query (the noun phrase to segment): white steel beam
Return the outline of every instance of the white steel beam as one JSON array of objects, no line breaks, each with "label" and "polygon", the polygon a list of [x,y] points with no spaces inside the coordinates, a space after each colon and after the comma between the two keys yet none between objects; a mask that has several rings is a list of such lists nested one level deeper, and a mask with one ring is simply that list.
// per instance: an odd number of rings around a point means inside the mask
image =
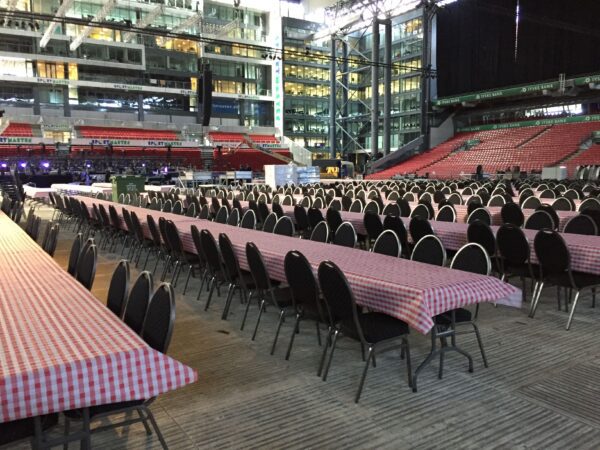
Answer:
[{"label": "white steel beam", "polygon": [[[164,13],[165,6],[161,4],[156,7],[146,15],[142,19],[142,20],[136,23],[135,26],[138,29],[143,29],[149,26],[159,17]],[[135,36],[135,32],[130,31],[125,33],[122,38],[123,42],[127,42],[131,40]]]},{"label": "white steel beam", "polygon": [[[92,30],[94,26],[92,24],[85,26],[83,29],[70,44],[70,50],[74,51],[80,46],[84,39],[88,37]],[[106,2],[98,13],[91,22],[97,23],[101,22],[105,19],[109,12],[113,9],[116,4],[116,0],[110,0]]]},{"label": "white steel beam", "polygon": [[[40,41],[40,47],[45,48],[55,30],[58,25],[58,21],[52,21],[46,29]],[[64,0],[58,9],[55,15],[55,19],[64,17],[73,3],[74,3],[74,0]]]}]

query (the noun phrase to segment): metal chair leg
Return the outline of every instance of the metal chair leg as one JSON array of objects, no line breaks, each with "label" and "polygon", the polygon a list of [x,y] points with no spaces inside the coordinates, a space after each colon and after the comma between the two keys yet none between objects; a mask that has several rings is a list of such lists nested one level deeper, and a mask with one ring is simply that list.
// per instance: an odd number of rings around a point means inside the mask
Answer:
[{"label": "metal chair leg", "polygon": [[317,376],[321,377],[321,375],[325,361],[325,360],[329,346],[331,343],[331,339],[332,331],[331,327],[329,327],[327,333],[326,341],[324,346],[323,347],[323,351],[320,360],[319,368],[318,369]]},{"label": "metal chair leg", "polygon": [[227,318],[234,292],[235,292],[235,286],[233,283],[229,283],[228,287],[226,300],[225,305],[221,318],[223,320],[227,320]]},{"label": "metal chair leg", "polygon": [[534,291],[534,292],[531,303],[531,307],[529,315],[530,318],[533,318],[538,305],[539,299],[542,291],[543,289],[544,283],[543,281],[541,282],[536,282],[537,291]]},{"label": "metal chair leg", "polygon": [[566,328],[567,332],[569,330],[571,325],[574,314],[578,301],[580,293],[578,289],[575,294],[575,296],[572,303],[571,309],[567,323]]},{"label": "metal chair leg", "polygon": [[260,306],[259,308],[259,312],[256,323],[253,335],[251,339],[253,341],[254,341],[259,327],[260,321],[265,305],[265,300],[261,300]]},{"label": "metal chair leg", "polygon": [[244,328],[247,316],[251,301],[253,294],[254,296],[254,291],[251,291],[248,297],[247,303],[240,330],[243,330]]},{"label": "metal chair leg", "polygon": [[403,339],[402,352],[406,358],[407,375],[408,379],[408,387],[412,387],[413,382],[412,381],[412,365],[410,353],[410,348],[408,340],[405,338]]},{"label": "metal chair leg", "polygon": [[137,412],[145,428],[147,435],[151,435],[152,433],[152,431],[148,424],[147,420],[147,416],[144,415],[142,409],[136,409]]},{"label": "metal chair leg", "polygon": [[[289,360],[294,341],[296,333],[299,331],[299,323],[301,319],[301,315],[297,312],[295,319],[294,325],[293,327],[291,336],[287,351],[286,353],[285,360]],[[318,327],[318,321],[317,324],[317,330],[319,330]],[[320,339],[320,334],[319,337]]]},{"label": "metal chair leg", "polygon": [[217,281],[216,276],[213,276],[210,281],[209,283],[210,285],[210,290],[206,304],[204,310],[207,311],[209,307],[212,297],[215,286],[217,283]]},{"label": "metal chair leg", "polygon": [[152,425],[157,436],[164,450],[168,450],[168,447],[161,432],[160,431],[152,413],[149,408],[145,408],[146,410],[147,415],[148,419]]},{"label": "metal chair leg", "polygon": [[332,347],[329,356],[327,365],[323,374],[323,381],[326,381],[333,357],[335,347],[339,333],[338,329],[334,330],[333,337],[331,345]]},{"label": "metal chair leg", "polygon": [[366,377],[371,358],[374,356],[374,348],[370,345],[367,351],[367,353],[366,360],[362,375],[359,384],[358,390],[355,399],[355,403],[358,403],[360,398]]},{"label": "metal chair leg", "polygon": [[[279,316],[279,319],[275,335],[270,354],[273,355],[275,350],[282,323],[283,323],[285,314],[285,310],[281,309]],[[295,327],[294,330],[295,332]]]}]

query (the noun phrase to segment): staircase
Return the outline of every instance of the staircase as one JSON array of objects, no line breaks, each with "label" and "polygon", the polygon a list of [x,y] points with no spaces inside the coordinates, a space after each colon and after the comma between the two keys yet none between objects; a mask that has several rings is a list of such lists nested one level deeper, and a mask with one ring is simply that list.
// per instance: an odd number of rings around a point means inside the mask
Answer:
[{"label": "staircase", "polygon": [[202,166],[203,170],[207,170],[208,171],[212,170],[213,165],[214,161],[213,156],[213,152],[212,148],[206,148],[202,147],[200,150],[201,152],[201,156]]},{"label": "staircase", "polygon": [[10,124],[10,120],[7,118],[3,118],[5,119],[0,119],[0,135],[2,135],[6,129]]},{"label": "staircase", "polygon": [[530,137],[530,138],[525,140],[516,146],[517,149],[522,147],[534,141],[545,134],[551,130],[552,126],[552,125],[541,130],[537,133]]},{"label": "staircase", "polygon": [[572,153],[570,154],[566,157],[560,160],[557,164],[564,164],[571,160],[575,158],[589,149],[593,144],[591,137],[581,144],[579,148]]},{"label": "staircase", "polygon": [[293,159],[289,158],[274,152],[264,149],[258,145],[252,140],[248,134],[244,134],[244,138],[249,147],[253,149],[261,152],[272,157],[281,161],[286,164],[294,161]]}]

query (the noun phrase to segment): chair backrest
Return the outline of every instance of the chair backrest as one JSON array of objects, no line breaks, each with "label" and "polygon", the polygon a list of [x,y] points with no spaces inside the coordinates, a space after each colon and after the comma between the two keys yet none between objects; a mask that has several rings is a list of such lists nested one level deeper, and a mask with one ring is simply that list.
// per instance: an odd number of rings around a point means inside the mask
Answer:
[{"label": "chair backrest", "polygon": [[436,221],[452,222],[456,222],[456,213],[454,209],[451,205],[445,205],[440,208],[436,217]]},{"label": "chair backrest", "polygon": [[284,269],[294,305],[297,311],[303,311],[305,308],[312,311],[317,311],[323,320],[327,314],[324,314],[319,295],[319,288],[310,264],[304,255],[298,251],[292,250],[287,253],[284,259]]},{"label": "chair backrest", "polygon": [[321,210],[314,207],[310,207],[307,212],[309,224],[312,229],[314,229],[317,224],[324,220]]},{"label": "chair backrest", "polygon": [[276,214],[273,212],[268,215],[264,221],[263,226],[263,231],[267,232],[272,233],[274,229],[277,222],[277,218]]},{"label": "chair backrest", "polygon": [[333,231],[337,230],[340,225],[341,225],[343,221],[340,213],[339,210],[337,210],[329,208],[326,212],[326,220],[329,226],[330,230],[334,230]]},{"label": "chair backrest", "polygon": [[49,232],[48,238],[44,247],[44,249],[50,256],[54,256],[55,251],[57,246],[58,234],[60,229],[60,225],[58,223],[54,223],[51,228]]},{"label": "chair backrest", "polygon": [[477,243],[471,242],[461,247],[455,255],[450,265],[450,268],[463,271],[485,275],[489,275],[491,270],[491,260],[485,248]]},{"label": "chair backrest", "polygon": [[366,230],[369,238],[375,240],[383,231],[383,225],[380,217],[377,213],[371,212],[365,212],[363,218],[363,223]]},{"label": "chair backrest", "polygon": [[313,227],[310,239],[311,241],[327,243],[328,242],[330,231],[329,227],[326,221],[323,220]]},{"label": "chair backrest", "polygon": [[271,290],[271,284],[269,274],[265,264],[261,253],[257,247],[253,242],[247,242],[246,247],[246,255],[248,264],[256,289],[261,290]]},{"label": "chair backrest", "polygon": [[107,308],[120,318],[122,317],[128,292],[130,276],[130,269],[129,262],[122,258],[113,272],[109,286],[107,298]]},{"label": "chair backrest", "polygon": [[97,250],[96,245],[92,244],[86,249],[79,258],[77,264],[76,279],[85,287],[89,290],[91,290],[95,277],[97,260]]},{"label": "chair backrest", "polygon": [[497,230],[496,239],[497,247],[499,254],[508,266],[513,265],[521,265],[527,263],[530,257],[530,247],[527,239],[522,229],[516,225],[510,224],[504,224]]},{"label": "chair backrest", "polygon": [[400,216],[403,217],[410,217],[411,213],[411,209],[410,205],[408,201],[404,199],[398,199],[397,204],[400,208]]},{"label": "chair backrest", "polygon": [[422,218],[421,216],[417,216],[412,218],[409,224],[409,229],[412,240],[415,243],[425,236],[434,234],[434,231],[430,223],[427,219]]},{"label": "chair backrest", "polygon": [[551,206],[554,211],[570,211],[574,210],[573,206],[571,202],[574,201],[564,197],[560,197],[556,199],[555,199]]},{"label": "chair backrest", "polygon": [[372,249],[373,253],[377,253],[396,257],[400,257],[402,249],[401,243],[398,237],[394,231],[390,229],[385,229],[379,236],[375,242]]},{"label": "chair backrest", "polygon": [[367,203],[362,211],[366,213],[369,212],[379,215],[380,211],[380,206],[376,200],[372,200],[368,202]]},{"label": "chair backrest", "polygon": [[231,211],[227,220],[227,224],[234,226],[238,226],[239,224],[239,211],[237,208],[233,208]]},{"label": "chair backrest", "polygon": [[269,209],[266,203],[264,202],[259,201],[257,205],[258,206],[259,216],[260,221],[264,223],[267,217],[270,213]]},{"label": "chair backrest", "polygon": [[349,210],[351,212],[363,212],[364,207],[363,206],[363,202],[358,198],[351,203]]},{"label": "chair backrest", "polygon": [[408,233],[402,219],[398,217],[394,216],[386,216],[383,223],[385,231],[388,229],[394,231],[400,242],[402,250],[408,250]]},{"label": "chair backrest", "polygon": [[170,213],[171,212],[173,207],[173,203],[171,199],[167,199],[169,200],[166,200],[162,208],[162,212]]},{"label": "chair backrest", "polygon": [[492,221],[490,214],[488,210],[482,207],[476,209],[470,213],[467,219],[467,223],[469,224],[475,221],[480,221],[490,226]]},{"label": "chair backrest", "polygon": [[153,349],[162,353],[166,353],[170,343],[174,326],[176,314],[175,301],[175,293],[170,283],[163,282],[157,288],[150,299],[147,307],[140,334],[142,339]]},{"label": "chair backrest", "polygon": [[228,236],[224,233],[219,233],[219,248],[225,270],[225,274],[228,281],[232,283],[237,281],[239,278],[241,281],[240,273],[241,273],[238,259],[232,244]]},{"label": "chair backrest", "polygon": [[123,318],[124,323],[128,325],[133,331],[139,334],[141,333],[149,301],[152,293],[153,285],[153,279],[152,274],[148,271],[144,271],[140,273],[132,287],[127,298],[127,302],[124,309]]},{"label": "chair backrest", "polygon": [[541,203],[540,199],[534,196],[526,197],[521,206],[522,208],[523,209],[537,209],[541,204]]},{"label": "chair backrest", "polygon": [[431,218],[429,209],[425,204],[421,203],[420,203],[413,209],[410,215],[411,218],[420,217],[425,219],[428,220]]},{"label": "chair backrest", "polygon": [[167,220],[165,223],[165,228],[166,236],[168,240],[169,247],[175,256],[180,257],[184,256],[183,245],[178,229],[175,223],[171,220]]},{"label": "chair backrest", "polygon": [[534,248],[536,253],[542,276],[548,276],[559,275],[570,269],[570,252],[564,240],[560,234],[553,230],[545,229],[541,229],[536,235],[534,239]]},{"label": "chair backrest", "polygon": [[217,243],[214,237],[210,231],[206,229],[202,229],[200,232],[200,237],[202,249],[203,252],[210,271],[213,275],[220,272],[223,267],[221,257]]},{"label": "chair backrest", "polygon": [[287,216],[281,216],[277,221],[273,229],[274,234],[282,235],[292,237],[294,234],[294,227],[293,222],[291,218]]},{"label": "chair backrest", "polygon": [[580,214],[569,219],[565,225],[563,231],[564,233],[568,233],[586,235],[598,235],[598,229],[596,224],[592,217],[584,214]]},{"label": "chair backrest", "polygon": [[355,299],[351,288],[345,276],[336,264],[330,261],[324,261],[320,263],[318,270],[318,279],[324,301],[332,317],[337,321],[347,323],[351,320],[356,328],[356,332],[361,342],[365,342],[365,340],[358,322]]},{"label": "chair backrest", "polygon": [[520,207],[517,203],[510,202],[503,205],[501,209],[501,217],[503,223],[511,223],[519,227],[523,225],[524,221],[524,216],[522,211]]},{"label": "chair backrest", "polygon": [[174,205],[172,211],[172,213],[177,214],[183,214],[183,205],[181,201],[182,200],[177,200]]},{"label": "chair backrest", "polygon": [[296,224],[296,228],[300,231],[308,230],[309,226],[308,216],[306,210],[303,206],[299,205],[294,205],[294,217]]},{"label": "chair backrest", "polygon": [[461,205],[463,204],[463,200],[461,195],[459,193],[455,192],[451,194],[450,194],[447,200],[452,204],[457,205]]},{"label": "chair backrest", "polygon": [[446,251],[441,241],[434,235],[428,235],[421,238],[415,245],[411,256],[411,260],[439,266],[444,266],[446,263]]},{"label": "chair backrest", "polygon": [[77,264],[83,243],[83,237],[81,233],[78,233],[75,237],[72,244],[68,262],[67,270],[70,275],[75,276],[77,271]]},{"label": "chair backrest", "polygon": [[205,219],[205,220],[209,218],[210,212],[209,206],[206,204],[202,206],[198,217],[201,219]]},{"label": "chair backrest", "polygon": [[553,226],[552,229],[557,230],[559,226],[560,220],[560,219],[557,213],[551,205],[546,204],[542,204],[535,210],[538,211],[544,211],[548,213],[552,219]]},{"label": "chair backrest", "polygon": [[401,212],[400,207],[398,204],[394,203],[389,203],[383,208],[382,213],[382,215],[388,215],[401,216]]},{"label": "chair backrest", "polygon": [[506,201],[502,195],[495,194],[497,195],[492,196],[488,202],[487,201],[487,206],[498,206],[502,207],[501,206],[505,205]]},{"label": "chair backrest", "polygon": [[526,219],[524,226],[525,229],[539,230],[544,229],[554,229],[554,222],[551,216],[547,211],[541,210],[537,210]]},{"label": "chair backrest", "polygon": [[600,201],[595,198],[591,197],[582,201],[579,206],[578,210],[581,212],[587,209],[589,209],[600,210]]},{"label": "chair backrest", "polygon": [[476,243],[482,246],[487,251],[488,255],[492,256],[496,254],[496,239],[490,226],[480,221],[475,221],[468,225],[467,232],[467,241],[470,243]]},{"label": "chair backrest", "polygon": [[226,206],[221,206],[218,210],[215,217],[215,222],[223,224],[226,224],[228,219],[229,213]]},{"label": "chair backrest", "polygon": [[321,209],[325,208],[324,207],[323,199],[320,197],[316,197],[313,201],[312,206],[314,208]]},{"label": "chair backrest", "polygon": [[251,209],[249,209],[243,214],[241,222],[239,226],[242,228],[249,229],[255,229],[256,227],[256,217],[255,212]]},{"label": "chair backrest", "polygon": [[338,227],[333,238],[333,244],[353,248],[356,246],[357,236],[355,230],[353,226],[350,222],[342,222]]}]

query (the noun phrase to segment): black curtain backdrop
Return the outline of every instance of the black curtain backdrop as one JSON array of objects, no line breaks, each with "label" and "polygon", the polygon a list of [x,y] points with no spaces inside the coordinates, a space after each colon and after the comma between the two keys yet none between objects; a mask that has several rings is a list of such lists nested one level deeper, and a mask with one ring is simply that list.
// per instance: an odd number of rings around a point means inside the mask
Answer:
[{"label": "black curtain backdrop", "polygon": [[600,71],[600,27],[593,22],[600,21],[600,0],[519,0],[519,29],[516,56],[515,49],[517,0],[462,0],[447,6],[439,11],[437,22],[438,93],[440,97],[525,83],[557,79],[560,73],[565,73],[569,76]]}]

